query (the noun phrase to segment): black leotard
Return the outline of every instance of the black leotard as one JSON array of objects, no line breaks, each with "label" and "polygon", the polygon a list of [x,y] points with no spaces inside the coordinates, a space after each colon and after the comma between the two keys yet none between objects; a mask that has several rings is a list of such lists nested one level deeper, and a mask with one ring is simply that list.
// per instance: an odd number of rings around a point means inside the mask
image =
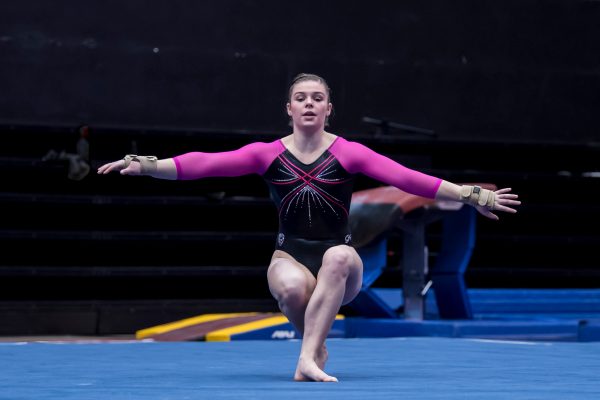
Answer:
[{"label": "black leotard", "polygon": [[410,169],[360,144],[337,137],[327,150],[313,163],[306,165],[296,159],[280,139],[269,143],[255,142],[233,151],[218,153],[192,152],[173,157],[177,170],[177,179],[195,179],[212,176],[238,176],[254,173],[262,175],[270,189],[271,196],[278,208],[280,227],[276,242],[276,248],[285,251],[316,274],[321,266],[324,253],[330,247],[343,244],[351,245],[351,235],[348,225],[348,217],[355,173],[361,173],[410,193],[433,199],[442,180]]},{"label": "black leotard", "polygon": [[351,235],[348,224],[348,217],[354,181],[354,175],[345,170],[336,158],[328,149],[313,163],[305,164],[298,160],[287,148],[271,164],[263,176],[270,190],[271,197],[277,207],[279,215],[279,230],[276,242],[276,249],[285,251],[309,269],[316,276],[321,265],[323,254],[330,247],[342,244],[351,245]]}]

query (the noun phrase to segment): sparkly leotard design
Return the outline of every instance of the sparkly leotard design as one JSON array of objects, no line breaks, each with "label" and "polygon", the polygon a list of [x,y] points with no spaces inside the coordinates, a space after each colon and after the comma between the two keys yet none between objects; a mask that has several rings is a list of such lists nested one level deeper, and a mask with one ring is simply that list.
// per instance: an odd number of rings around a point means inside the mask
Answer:
[{"label": "sparkly leotard design", "polygon": [[324,253],[330,247],[343,244],[351,245],[351,233],[348,226],[348,219],[354,176],[360,173],[413,194],[433,199],[441,183],[440,179],[410,169],[360,144],[337,137],[327,150],[311,164],[303,164],[286,148],[281,140],[268,143],[253,143],[234,151],[218,153],[191,152],[174,157],[178,179],[197,179],[205,177],[215,177],[238,176],[255,173],[263,176],[270,190],[270,194],[278,209],[280,226],[275,247],[286,252],[308,268],[316,276],[320,267]]},{"label": "sparkly leotard design", "polygon": [[277,237],[276,248],[290,254],[298,261],[306,266],[316,275],[321,264],[323,253],[330,247],[341,244],[351,244],[351,236],[348,224],[348,218],[354,180],[354,176],[346,171],[332,154],[327,150],[311,164],[305,164],[298,160],[288,149],[276,157],[263,176],[269,187],[272,199],[278,208],[280,228]]}]

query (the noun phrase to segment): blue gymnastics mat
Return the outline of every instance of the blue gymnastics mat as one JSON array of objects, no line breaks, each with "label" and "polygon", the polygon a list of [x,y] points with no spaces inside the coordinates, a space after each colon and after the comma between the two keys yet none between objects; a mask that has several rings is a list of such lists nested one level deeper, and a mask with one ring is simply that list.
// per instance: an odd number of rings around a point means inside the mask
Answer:
[{"label": "blue gymnastics mat", "polygon": [[[468,293],[474,318],[465,320],[440,319],[437,309],[434,290],[425,299],[425,320],[408,320],[401,317],[391,318],[341,317],[335,321],[329,337],[340,338],[436,337],[534,341],[579,341],[583,342],[600,341],[600,289],[470,289]],[[279,340],[299,337],[293,326],[280,313],[256,313],[252,316],[235,314],[207,314],[140,330],[136,334],[137,339],[152,338],[158,341],[213,340]],[[397,288],[372,288],[373,292],[392,309],[398,309],[402,304],[402,291]],[[229,322],[210,327],[220,319]]]},{"label": "blue gymnastics mat", "polygon": [[527,342],[437,338],[391,338],[385,339],[333,339],[328,341],[330,360],[325,371],[339,378],[339,383],[293,382],[292,377],[300,347],[300,341],[173,342],[128,342],[108,344],[0,343],[0,400],[36,399],[43,400],[197,399],[503,399],[600,399],[600,342]]}]

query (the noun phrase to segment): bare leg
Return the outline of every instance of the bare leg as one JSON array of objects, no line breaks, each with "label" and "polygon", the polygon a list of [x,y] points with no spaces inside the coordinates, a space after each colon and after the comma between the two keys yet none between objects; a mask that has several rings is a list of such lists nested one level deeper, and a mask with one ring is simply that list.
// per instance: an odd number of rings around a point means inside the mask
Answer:
[{"label": "bare leg", "polygon": [[303,341],[295,379],[299,380],[303,379],[317,381],[337,382],[337,378],[327,375],[316,363],[318,356],[341,305],[346,304],[352,300],[358,293],[362,284],[362,262],[354,249],[348,246],[340,245],[328,249],[323,258],[323,264],[318,274],[316,286],[306,308],[304,321],[305,325]]},{"label": "bare leg", "polygon": [[[291,257],[290,255],[281,251],[276,251],[272,259],[268,272],[268,280],[271,293],[278,302],[279,307],[282,312],[290,321],[301,335],[304,336],[304,321],[306,308],[316,285],[316,280],[310,271]],[[325,344],[320,348],[316,360],[317,364],[322,370],[327,360],[328,356]]]}]

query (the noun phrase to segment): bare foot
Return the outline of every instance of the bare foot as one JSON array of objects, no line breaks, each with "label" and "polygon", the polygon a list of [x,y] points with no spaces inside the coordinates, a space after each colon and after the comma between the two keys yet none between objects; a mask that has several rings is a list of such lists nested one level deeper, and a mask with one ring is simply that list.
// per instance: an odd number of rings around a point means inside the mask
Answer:
[{"label": "bare foot", "polygon": [[[315,362],[319,369],[324,370],[325,365],[328,360],[328,352],[325,344],[324,344],[319,352],[316,357]],[[306,381],[310,380],[305,377],[299,372],[299,368],[297,368],[295,373],[294,380],[299,381]]]},{"label": "bare foot", "polygon": [[338,382],[338,379],[335,377],[327,375],[324,371],[321,370],[313,360],[307,359],[300,357],[294,377],[294,380],[299,381],[307,381],[330,382]]},{"label": "bare foot", "polygon": [[328,359],[328,352],[325,344],[324,344],[319,352],[316,357],[315,362],[320,369],[323,370]]}]

